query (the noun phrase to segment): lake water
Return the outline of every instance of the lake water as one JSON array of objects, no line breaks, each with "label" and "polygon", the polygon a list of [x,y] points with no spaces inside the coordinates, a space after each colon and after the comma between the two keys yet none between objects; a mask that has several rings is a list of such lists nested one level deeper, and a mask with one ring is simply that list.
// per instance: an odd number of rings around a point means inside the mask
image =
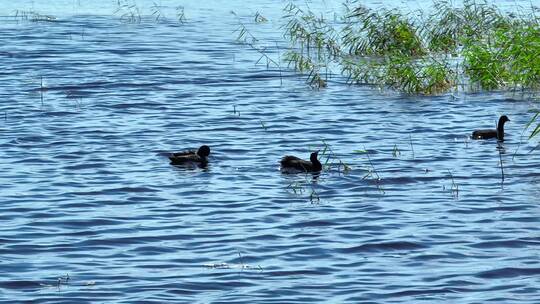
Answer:
[{"label": "lake water", "polygon": [[[185,3],[186,24],[176,22],[175,1],[162,1],[165,19],[155,22],[149,17],[136,24],[121,22],[114,1],[55,1],[39,4],[32,1],[2,1],[1,15],[12,15],[15,9],[36,11],[57,16],[57,22],[30,22],[5,18],[0,21],[0,181],[2,200],[0,207],[0,302],[97,303],[476,303],[540,303],[540,169],[540,155],[524,129],[533,103],[507,93],[450,94],[436,97],[411,97],[372,88],[349,86],[336,77],[325,90],[309,90],[302,77],[258,64],[259,54],[235,41],[238,22],[231,10],[268,46],[283,45],[279,28],[282,1]],[[318,177],[279,174],[278,160],[287,153],[307,158],[311,150],[324,149],[323,140],[351,170],[345,174],[335,166]],[[206,170],[172,167],[162,152],[196,148],[203,143],[212,146],[211,162]],[[504,144],[466,139],[474,129],[492,127],[501,113],[510,116]],[[151,2],[137,2],[143,15],[151,15]],[[256,25],[251,19],[259,11],[270,22]],[[326,11],[339,7],[339,2],[328,1],[318,6]],[[416,6],[418,2],[395,2],[396,6]],[[275,46],[268,55],[278,57]],[[499,166],[503,159],[504,180]]]}]

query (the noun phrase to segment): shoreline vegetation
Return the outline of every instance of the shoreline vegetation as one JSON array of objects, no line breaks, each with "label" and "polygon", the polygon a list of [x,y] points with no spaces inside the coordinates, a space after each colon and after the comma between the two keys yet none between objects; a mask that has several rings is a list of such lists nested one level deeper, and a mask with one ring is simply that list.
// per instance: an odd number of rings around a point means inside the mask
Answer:
[{"label": "shoreline vegetation", "polygon": [[464,0],[462,6],[455,6],[448,0],[435,0],[428,9],[406,13],[396,9],[371,9],[357,1],[350,0],[343,3],[343,13],[331,22],[307,8],[302,8],[290,1],[284,9],[284,36],[290,43],[285,59],[296,71],[310,75],[308,83],[317,89],[328,85],[329,69],[339,68],[350,84],[373,85],[388,88],[404,93],[418,95],[431,95],[457,91],[489,91],[498,90],[517,91],[536,95],[540,90],[540,8],[532,6],[520,13],[501,11],[497,6],[486,1]]},{"label": "shoreline vegetation", "polygon": [[[314,12],[308,7],[302,7],[292,1],[287,3],[283,10],[283,36],[289,44],[282,58],[296,73],[307,76],[306,83],[314,89],[328,87],[330,78],[336,75],[343,77],[348,84],[370,86],[393,90],[402,94],[425,96],[464,92],[483,92],[496,91],[517,93],[523,99],[537,99],[540,92],[540,7],[519,8],[518,12],[505,12],[494,4],[480,0],[464,0],[462,5],[455,5],[449,0],[434,0],[427,9],[408,12],[396,8],[371,9],[357,0],[345,0],[341,14],[335,12],[331,19]],[[263,59],[268,57],[264,49],[255,46],[256,39],[242,23],[238,39],[260,52]],[[534,115],[527,128],[540,119],[540,110],[534,109]],[[531,133],[530,138],[540,134],[540,122]]]},{"label": "shoreline vegetation", "polygon": [[[280,20],[276,20],[285,41],[273,42],[274,46],[266,46],[250,30],[247,26],[270,22],[259,10],[248,20],[232,12],[238,23],[237,40],[260,54],[258,62],[265,62],[267,67],[278,69],[281,83],[284,66],[306,79],[306,83],[315,90],[328,87],[331,78],[338,78],[349,84],[375,87],[409,95],[426,96],[466,92],[510,92],[521,99],[538,100],[540,93],[540,8],[531,3],[529,7],[516,7],[509,11],[502,10],[496,4],[486,0],[463,0],[459,6],[450,0],[434,0],[424,8],[407,12],[401,8],[370,8],[358,0],[344,0],[341,10],[332,11],[330,16],[311,10],[307,3],[299,4],[293,1],[285,1]],[[148,12],[139,7],[134,0],[113,0],[116,8],[113,14],[124,23],[140,23],[147,20],[158,23],[171,20],[183,25],[187,22],[183,6],[167,7],[153,3]],[[56,22],[56,17],[31,11],[17,10],[9,19],[43,22]],[[527,128],[534,127],[529,137],[540,135],[540,109],[532,109],[533,116]],[[166,16],[165,10],[174,8],[175,16]]]}]

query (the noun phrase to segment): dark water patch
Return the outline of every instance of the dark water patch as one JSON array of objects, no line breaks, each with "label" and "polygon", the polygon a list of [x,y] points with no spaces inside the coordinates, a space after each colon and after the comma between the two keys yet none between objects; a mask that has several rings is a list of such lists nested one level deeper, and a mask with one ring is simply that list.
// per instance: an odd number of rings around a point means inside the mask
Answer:
[{"label": "dark water patch", "polygon": [[[103,89],[109,86],[118,85],[109,82],[101,81],[94,81],[96,82],[79,83],[81,84],[73,85],[68,85],[50,86],[44,87],[48,91],[55,91],[80,92],[89,89]],[[34,88],[36,89],[32,89],[32,91],[40,91],[43,89],[39,88]]]},{"label": "dark water patch", "polygon": [[479,248],[520,248],[529,247],[540,246],[540,242],[527,241],[521,240],[505,240],[503,241],[495,241],[481,242],[469,245],[472,247]]},{"label": "dark water patch", "polygon": [[118,187],[120,188],[115,188],[105,189],[97,191],[86,191],[88,192],[80,191],[73,192],[70,194],[79,195],[112,195],[119,194],[136,193],[157,192],[158,190],[147,187]]},{"label": "dark water patch", "polygon": [[501,220],[502,221],[510,222],[525,223],[538,223],[539,221],[539,219],[537,217],[533,216],[524,216],[522,217],[507,217]]},{"label": "dark water patch", "polygon": [[0,281],[0,288],[8,289],[12,289],[24,291],[34,291],[43,288],[43,284],[39,282],[35,281],[24,280],[21,280],[17,281]]},{"label": "dark water patch", "polygon": [[28,218],[41,219],[53,218],[57,217],[61,217],[64,215],[61,211],[59,212],[41,212],[37,211],[39,212],[32,212],[26,215]]},{"label": "dark water patch", "polygon": [[428,247],[426,246],[411,242],[407,242],[401,241],[403,242],[389,242],[373,243],[369,243],[357,246],[345,248],[339,250],[344,253],[351,253],[374,252],[400,251],[420,250]]},{"label": "dark water patch", "polygon": [[439,289],[412,289],[395,292],[388,293],[384,294],[378,294],[382,298],[407,297],[416,296],[423,295],[421,296],[426,296],[438,294],[444,294],[461,293],[471,291],[463,288],[441,288]]},{"label": "dark water patch", "polygon": [[29,156],[31,157],[26,156],[28,157],[23,157],[23,158],[13,162],[15,164],[48,164],[55,163],[54,161],[49,159],[36,158]]},{"label": "dark water patch", "polygon": [[523,268],[507,267],[503,267],[505,268],[500,268],[492,270],[480,272],[474,275],[479,278],[490,279],[500,279],[520,277],[525,276],[525,277],[530,276],[536,276],[540,274],[540,268]]},{"label": "dark water patch", "polygon": [[268,277],[273,278],[289,277],[293,278],[299,276],[315,276],[327,274],[324,272],[313,270],[296,270],[294,271],[267,271],[265,272]]},{"label": "dark water patch", "polygon": [[99,168],[103,168],[107,166],[105,163],[87,163],[89,162],[82,164],[78,164],[70,166],[63,166],[63,169],[68,170],[72,170],[76,171],[77,170],[92,169]]},{"label": "dark water patch", "polygon": [[294,225],[290,226],[290,228],[298,228],[317,227],[321,227],[332,226],[336,225],[336,223],[328,221],[318,220],[314,220],[316,221],[311,221],[295,223]]}]

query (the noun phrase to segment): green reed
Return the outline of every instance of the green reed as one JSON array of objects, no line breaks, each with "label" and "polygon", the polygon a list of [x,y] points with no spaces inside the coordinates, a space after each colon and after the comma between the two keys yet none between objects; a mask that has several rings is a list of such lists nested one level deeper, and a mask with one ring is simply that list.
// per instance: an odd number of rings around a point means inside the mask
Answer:
[{"label": "green reed", "polygon": [[[282,73],[281,60],[281,56],[279,48],[276,43],[275,50],[278,55],[277,59],[272,58],[270,54],[274,49],[267,46],[260,45],[259,41],[248,27],[233,10],[231,12],[237,19],[238,25],[234,33],[238,33],[236,39],[236,41],[247,46],[258,53],[260,56],[255,64],[257,64],[261,62],[265,62],[267,69],[275,68],[279,71],[281,84],[283,82]],[[254,16],[254,20],[255,24],[267,22],[267,19],[262,16],[258,11]]]},{"label": "green reed", "polygon": [[179,24],[185,24],[187,21],[187,19],[185,15],[185,10],[184,6],[178,5],[180,6],[175,7],[176,14],[176,18]]},{"label": "green reed", "polygon": [[331,63],[341,56],[341,48],[338,35],[334,28],[330,25],[322,15],[318,16],[309,9],[303,9],[291,2],[285,6],[283,18],[285,22],[284,28],[284,36],[291,44],[284,57],[289,66],[294,68],[294,70],[302,74],[307,75],[307,82],[311,87],[319,89],[327,86],[328,79],[332,73],[330,66]]},{"label": "green reed", "polygon": [[154,19],[156,23],[160,22],[161,21],[165,21],[166,19],[166,18],[162,10],[163,7],[155,2],[153,2],[153,3],[151,6],[151,15]]},{"label": "green reed", "polygon": [[[284,58],[288,65],[302,75],[307,75],[307,83],[317,89],[326,87],[333,68],[340,69],[348,84],[372,85],[414,95],[435,95],[455,91],[490,90],[518,91],[527,96],[534,96],[540,93],[540,18],[539,9],[533,6],[517,13],[502,12],[496,5],[484,0],[465,0],[461,6],[455,6],[451,0],[434,0],[430,8],[412,12],[403,12],[396,9],[370,9],[357,0],[346,0],[339,21],[330,21],[322,15],[289,1],[284,8],[283,36],[291,43]],[[540,133],[540,122],[533,132],[533,136]],[[538,121],[540,117],[536,115],[531,123]]]},{"label": "green reed", "polygon": [[454,6],[450,0],[435,0],[429,10],[406,13],[393,9],[370,9],[358,1],[350,0],[344,3],[345,8],[339,22],[330,22],[324,17],[290,2],[284,9],[284,37],[289,40],[290,46],[285,59],[294,70],[308,76],[308,84],[319,89],[327,85],[332,66],[338,66],[348,83],[381,86],[409,94],[434,95],[459,89],[459,86],[484,90],[540,90],[540,30],[538,18],[535,13],[519,15],[501,12],[495,5],[479,0],[465,0],[462,7]]},{"label": "green reed", "polygon": [[[168,20],[166,7],[155,1],[148,7],[142,7],[138,5],[136,0],[114,0],[115,8],[113,15],[119,16],[120,20],[125,23],[140,23],[144,20],[152,20],[156,23],[165,22]],[[175,6],[175,18],[178,23],[183,24],[187,22],[183,5]]]},{"label": "green reed", "polygon": [[322,144],[323,146],[320,153],[321,157],[325,159],[324,164],[326,170],[337,169],[339,173],[348,173],[352,168],[340,158],[334,151],[331,145],[327,141],[323,139]]},{"label": "green reed", "polygon": [[526,23],[522,21],[518,21],[507,26],[496,29],[490,39],[478,41],[470,41],[464,47],[463,55],[465,67],[465,72],[470,78],[473,83],[479,84],[481,88],[489,90],[499,89],[510,90],[534,90],[536,91],[540,89],[540,26],[537,24]]},{"label": "green reed", "polygon": [[389,54],[399,54],[407,56],[420,56],[427,53],[423,45],[414,20],[408,16],[396,10],[389,10],[385,9],[376,11],[372,10],[361,4],[355,3],[355,7],[351,7],[350,4],[345,5],[346,10],[343,19],[345,26],[342,30],[342,35],[343,47],[347,50],[349,55],[362,56],[383,56]]},{"label": "green reed", "polygon": [[54,16],[50,15],[45,15],[32,10],[15,10],[12,16],[6,16],[8,20],[9,19],[20,21],[41,22],[56,22],[57,20],[58,19]]},{"label": "green reed", "polygon": [[296,195],[303,195],[305,191],[309,191],[309,199],[311,203],[320,203],[321,197],[315,186],[316,182],[316,178],[310,173],[305,173],[303,181],[296,181],[292,182],[287,185],[286,190],[290,190]]},{"label": "green reed", "polygon": [[140,23],[142,19],[142,15],[141,10],[137,4],[134,0],[116,0],[116,8],[113,14],[115,15],[119,15],[122,22],[131,23]]},{"label": "green reed", "polygon": [[268,22],[268,19],[261,14],[262,13],[256,12],[255,16],[254,17],[254,21],[257,23],[264,23]]},{"label": "green reed", "polygon": [[[451,180],[450,193],[451,193],[453,198],[457,200],[458,198],[459,200],[459,186],[456,182],[451,170],[448,169],[447,171]],[[446,186],[443,185],[443,191],[447,190],[446,189]]]},{"label": "green reed", "polygon": [[[538,120],[540,120],[540,110],[538,109],[536,109],[534,110],[535,114],[527,125],[527,129],[528,128],[532,125]],[[540,133],[540,124],[539,122],[531,133],[529,137],[530,138],[532,138],[539,135]]]}]

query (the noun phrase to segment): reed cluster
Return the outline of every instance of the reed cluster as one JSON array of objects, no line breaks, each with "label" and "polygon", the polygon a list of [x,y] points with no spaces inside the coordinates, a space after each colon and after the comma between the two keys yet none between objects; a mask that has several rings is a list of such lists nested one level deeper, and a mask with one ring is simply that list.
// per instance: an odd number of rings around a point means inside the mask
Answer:
[{"label": "reed cluster", "polygon": [[[169,7],[161,5],[161,1],[160,3],[153,1],[149,8],[149,15],[143,8],[139,6],[135,0],[114,0],[115,8],[113,15],[119,16],[120,20],[125,23],[141,23],[145,19],[151,19],[154,23],[166,22],[170,19],[165,14]],[[175,11],[175,18],[177,23],[184,24],[187,22],[185,14],[184,6],[180,5],[174,7]]]},{"label": "reed cluster", "polygon": [[[326,87],[333,68],[339,70],[349,84],[373,85],[415,95],[433,95],[456,91],[510,91],[537,97],[540,90],[540,9],[534,6],[514,12],[504,11],[485,0],[464,0],[462,5],[456,7],[451,0],[434,0],[429,8],[408,13],[397,9],[371,9],[357,0],[346,0],[342,15],[330,22],[323,15],[319,15],[307,8],[302,8],[292,2],[284,7],[284,36],[290,43],[285,59],[294,70],[308,76],[307,83],[314,88]],[[535,115],[529,125],[537,124],[530,137],[540,134],[540,115]]]},{"label": "reed cluster", "polygon": [[284,9],[284,37],[291,43],[285,59],[295,70],[308,75],[308,84],[318,88],[326,86],[332,68],[339,68],[349,83],[386,87],[410,94],[432,95],[460,89],[473,90],[505,90],[538,91],[540,87],[540,19],[536,16],[537,8],[531,7],[528,12],[519,14],[501,11],[498,7],[485,1],[465,0],[462,6],[455,6],[448,0],[435,0],[429,9],[409,13],[394,9],[371,9],[359,2],[349,0],[344,3],[344,11],[337,21],[330,22],[322,15],[318,15],[309,9],[304,9],[291,2]]},{"label": "reed cluster", "polygon": [[15,10],[12,15],[0,16],[0,20],[17,21],[43,22],[56,22],[57,20],[56,16],[42,14],[36,11],[32,10]]}]

